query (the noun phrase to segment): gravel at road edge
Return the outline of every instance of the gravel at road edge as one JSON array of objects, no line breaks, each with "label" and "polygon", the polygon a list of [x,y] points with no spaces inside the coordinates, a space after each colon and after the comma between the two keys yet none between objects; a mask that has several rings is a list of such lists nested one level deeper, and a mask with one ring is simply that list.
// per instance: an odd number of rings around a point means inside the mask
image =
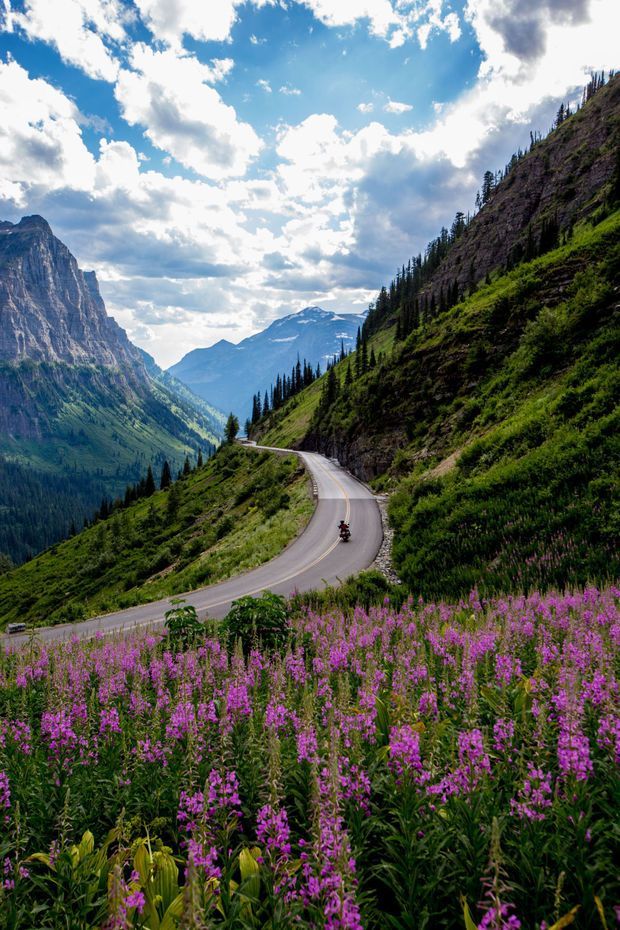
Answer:
[{"label": "gravel at road edge", "polygon": [[392,557],[393,529],[390,527],[388,517],[388,509],[389,499],[387,495],[376,495],[375,497],[380,511],[383,529],[383,541],[375,559],[369,569],[378,571],[392,584],[402,584],[401,580],[393,568]]}]

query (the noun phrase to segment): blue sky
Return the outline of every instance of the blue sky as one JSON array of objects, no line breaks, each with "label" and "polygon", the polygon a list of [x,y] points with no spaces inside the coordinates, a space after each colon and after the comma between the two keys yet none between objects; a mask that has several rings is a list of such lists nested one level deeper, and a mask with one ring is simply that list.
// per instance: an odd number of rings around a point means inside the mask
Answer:
[{"label": "blue sky", "polygon": [[417,251],[460,209],[470,209],[484,169],[501,167],[532,129],[547,129],[561,100],[576,98],[591,69],[617,67],[618,6],[611,0],[345,0],[0,0],[0,218],[13,220],[32,212],[42,213],[85,268],[95,268],[107,306],[133,339],[167,366],[191,349],[225,337],[237,341],[283,315],[313,303],[342,312],[363,310],[396,267]]}]

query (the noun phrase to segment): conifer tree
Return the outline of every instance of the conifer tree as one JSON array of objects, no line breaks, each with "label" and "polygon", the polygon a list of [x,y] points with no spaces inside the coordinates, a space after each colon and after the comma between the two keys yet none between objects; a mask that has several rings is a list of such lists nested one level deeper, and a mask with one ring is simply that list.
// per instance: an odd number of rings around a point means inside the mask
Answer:
[{"label": "conifer tree", "polygon": [[202,450],[199,450],[198,455],[196,466],[197,470],[198,469],[202,468],[204,463],[203,461],[203,457]]},{"label": "conifer tree", "polygon": [[167,515],[168,519],[174,519],[178,512],[180,504],[180,493],[179,486],[176,482],[171,485],[167,500]]},{"label": "conifer tree", "polygon": [[186,477],[191,474],[191,467],[188,454],[186,456],[184,461],[183,472],[183,476]]},{"label": "conifer tree", "polygon": [[239,429],[239,422],[236,416],[231,412],[228,417],[225,428],[225,439],[227,444],[233,444]]},{"label": "conifer tree", "polygon": [[146,479],[144,485],[144,496],[150,496],[156,491],[155,484],[152,469],[150,465],[148,467]]},{"label": "conifer tree", "polygon": [[167,488],[171,485],[172,481],[172,477],[170,468],[169,464],[166,459],[163,464],[162,469],[160,481],[160,489],[163,490]]},{"label": "conifer tree", "polygon": [[[153,500],[152,499],[149,503],[146,520],[147,525],[152,528],[156,526],[158,522],[158,513]],[[112,530],[116,536],[117,527],[113,524]],[[118,535],[120,535],[120,523],[118,526]]]}]

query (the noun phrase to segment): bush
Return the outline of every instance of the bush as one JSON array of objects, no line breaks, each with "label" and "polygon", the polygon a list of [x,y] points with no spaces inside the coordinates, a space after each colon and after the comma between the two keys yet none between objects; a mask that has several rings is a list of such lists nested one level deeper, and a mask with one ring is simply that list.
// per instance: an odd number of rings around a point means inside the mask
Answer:
[{"label": "bush", "polygon": [[234,645],[237,639],[241,641],[242,647],[245,654],[255,647],[261,646],[263,650],[269,651],[277,649],[287,641],[289,630],[289,621],[284,598],[269,591],[264,591],[260,598],[245,596],[233,602],[231,609],[222,624],[223,633],[227,637],[229,645]]},{"label": "bush", "polygon": [[296,612],[308,607],[316,611],[326,611],[332,609],[347,611],[359,605],[367,609],[373,606],[380,606],[388,599],[392,605],[400,606],[407,596],[405,587],[390,583],[383,574],[375,570],[369,570],[349,578],[339,587],[328,587],[322,590],[311,591],[295,595],[290,602],[291,609]]},{"label": "bush", "polygon": [[174,607],[165,613],[165,624],[171,646],[176,650],[189,648],[205,636],[206,630],[205,625],[199,621],[195,607],[184,604],[183,599],[172,599]]}]

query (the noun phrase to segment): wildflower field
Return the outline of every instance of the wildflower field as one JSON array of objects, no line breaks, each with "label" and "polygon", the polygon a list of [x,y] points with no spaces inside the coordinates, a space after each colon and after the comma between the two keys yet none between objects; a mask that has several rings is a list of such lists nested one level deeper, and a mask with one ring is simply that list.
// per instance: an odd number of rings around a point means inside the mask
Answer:
[{"label": "wildflower field", "polygon": [[408,603],[398,611],[389,605],[349,614],[304,612],[293,619],[287,643],[272,651],[230,646],[214,626],[191,648],[179,647],[161,632],[49,646],[38,644],[0,654],[0,928],[134,928],[343,928],[418,930],[425,928],[613,928],[618,918],[620,716],[618,710],[618,647],[620,640],[620,590],[588,590],[576,594],[517,597],[480,603],[474,596],[459,605]]}]

